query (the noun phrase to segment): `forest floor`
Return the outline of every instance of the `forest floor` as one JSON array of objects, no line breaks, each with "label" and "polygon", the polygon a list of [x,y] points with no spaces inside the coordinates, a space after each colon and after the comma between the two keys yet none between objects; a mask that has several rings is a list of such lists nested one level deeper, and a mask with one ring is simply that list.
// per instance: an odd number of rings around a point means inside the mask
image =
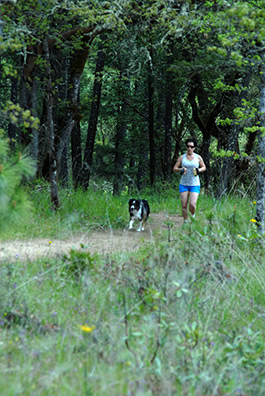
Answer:
[{"label": "forest floor", "polygon": [[174,231],[176,228],[180,227],[183,221],[181,215],[169,215],[163,212],[151,214],[146,224],[145,230],[141,232],[137,232],[138,225],[136,221],[134,224],[134,229],[129,231],[128,228],[123,230],[110,229],[106,230],[89,230],[85,233],[74,235],[65,239],[57,239],[39,238],[24,240],[19,240],[7,241],[0,243],[0,262],[6,261],[13,262],[19,260],[34,260],[42,257],[54,257],[69,253],[71,249],[86,251],[92,253],[107,254],[117,252],[127,252],[137,250],[144,244],[149,243],[154,243],[161,236],[162,232],[170,228]]}]

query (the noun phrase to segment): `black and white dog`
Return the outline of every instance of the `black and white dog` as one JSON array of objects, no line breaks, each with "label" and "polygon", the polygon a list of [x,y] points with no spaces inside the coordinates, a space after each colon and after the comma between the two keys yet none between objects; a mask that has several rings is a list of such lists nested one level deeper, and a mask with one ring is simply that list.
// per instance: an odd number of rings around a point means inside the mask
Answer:
[{"label": "black and white dog", "polygon": [[150,213],[150,208],[148,203],[147,200],[142,200],[130,199],[129,202],[129,211],[130,215],[129,230],[133,228],[133,224],[136,219],[140,222],[139,228],[136,230],[138,231],[144,231],[144,226]]}]

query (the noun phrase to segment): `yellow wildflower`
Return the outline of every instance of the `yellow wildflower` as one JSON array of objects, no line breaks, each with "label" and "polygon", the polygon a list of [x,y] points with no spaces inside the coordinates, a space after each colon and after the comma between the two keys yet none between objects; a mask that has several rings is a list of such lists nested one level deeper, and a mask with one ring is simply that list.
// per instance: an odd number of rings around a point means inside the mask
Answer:
[{"label": "yellow wildflower", "polygon": [[241,238],[243,236],[239,234],[238,233],[238,237]]},{"label": "yellow wildflower", "polygon": [[95,328],[95,326],[93,326],[81,325],[80,327],[83,332],[89,333],[93,332],[93,331]]},{"label": "yellow wildflower", "polygon": [[255,223],[258,221],[255,219],[251,219],[250,222]]},{"label": "yellow wildflower", "polygon": [[49,241],[50,246],[52,243],[52,241]]},{"label": "yellow wildflower", "polygon": [[253,201],[253,204],[256,205],[256,201]]}]

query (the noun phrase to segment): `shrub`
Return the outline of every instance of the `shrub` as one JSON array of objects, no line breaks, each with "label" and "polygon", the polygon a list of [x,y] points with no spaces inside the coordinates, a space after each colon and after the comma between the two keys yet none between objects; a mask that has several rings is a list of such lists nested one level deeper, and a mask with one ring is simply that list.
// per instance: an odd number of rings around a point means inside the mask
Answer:
[{"label": "shrub", "polygon": [[8,225],[16,223],[27,217],[31,209],[31,205],[27,195],[21,185],[21,181],[33,175],[34,173],[34,164],[30,157],[23,155],[19,152],[17,156],[10,156],[7,140],[0,136],[0,228],[6,228]]}]

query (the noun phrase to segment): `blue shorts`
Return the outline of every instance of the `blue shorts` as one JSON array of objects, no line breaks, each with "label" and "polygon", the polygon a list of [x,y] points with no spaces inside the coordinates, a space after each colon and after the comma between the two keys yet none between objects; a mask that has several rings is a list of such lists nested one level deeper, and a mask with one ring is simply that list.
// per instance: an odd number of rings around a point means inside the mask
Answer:
[{"label": "blue shorts", "polygon": [[200,186],[185,186],[181,184],[179,186],[179,191],[180,193],[188,191],[190,192],[194,192],[199,194],[200,192]]}]

